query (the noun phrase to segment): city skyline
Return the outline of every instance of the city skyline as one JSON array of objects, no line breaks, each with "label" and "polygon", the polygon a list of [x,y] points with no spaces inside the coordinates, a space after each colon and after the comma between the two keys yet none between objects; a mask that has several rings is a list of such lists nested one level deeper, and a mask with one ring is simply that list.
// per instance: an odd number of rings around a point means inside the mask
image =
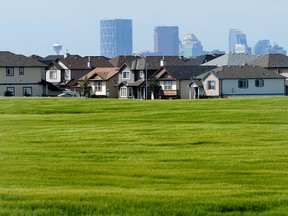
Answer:
[{"label": "city skyline", "polygon": [[179,39],[190,33],[196,34],[205,51],[217,49],[228,52],[228,37],[229,29],[234,28],[239,29],[246,34],[248,47],[253,47],[260,40],[267,39],[274,42],[287,49],[288,41],[285,28],[287,24],[285,15],[288,4],[286,0],[249,1],[223,0],[219,1],[209,0],[204,2],[184,0],[180,3],[174,2],[167,3],[163,0],[155,1],[148,0],[137,5],[131,0],[116,1],[112,0],[108,3],[89,0],[71,3],[67,0],[58,1],[54,0],[49,1],[49,5],[43,7],[37,0],[27,0],[12,4],[6,1],[1,4],[3,10],[0,15],[0,25],[1,31],[0,50],[8,50],[17,53],[27,55],[37,54],[43,56],[55,54],[52,45],[58,42],[63,45],[62,54],[68,49],[71,54],[88,55],[100,55],[100,19],[133,19],[133,52],[153,51],[153,31],[155,26],[179,26]]}]

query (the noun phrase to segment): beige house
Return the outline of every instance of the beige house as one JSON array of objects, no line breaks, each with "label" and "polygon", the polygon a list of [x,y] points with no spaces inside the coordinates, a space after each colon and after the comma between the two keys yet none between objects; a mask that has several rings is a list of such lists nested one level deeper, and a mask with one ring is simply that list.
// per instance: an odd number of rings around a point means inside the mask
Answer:
[{"label": "beige house", "polygon": [[118,69],[116,68],[97,68],[80,78],[78,84],[73,88],[79,92],[80,92],[82,87],[83,87],[83,83],[82,85],[83,80],[88,79],[90,92],[90,96],[93,97],[97,97],[101,98],[103,97],[114,98],[118,98],[118,90],[116,85],[118,81]]},{"label": "beige house", "polygon": [[45,81],[45,67],[48,65],[41,63],[34,59],[27,57],[23,55],[19,55],[6,51],[1,51],[0,54],[0,96],[15,96],[19,97],[28,96],[44,96],[47,89]]}]

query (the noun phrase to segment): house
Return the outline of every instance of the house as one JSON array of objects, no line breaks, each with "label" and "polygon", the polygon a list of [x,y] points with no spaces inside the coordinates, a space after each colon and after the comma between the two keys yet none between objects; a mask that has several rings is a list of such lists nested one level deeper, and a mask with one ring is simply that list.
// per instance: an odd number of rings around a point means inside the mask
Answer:
[{"label": "house", "polygon": [[249,65],[256,65],[265,68],[278,74],[280,74],[288,78],[288,56],[281,54],[268,54],[259,57],[256,59],[250,62]]},{"label": "house", "polygon": [[11,52],[7,51],[0,51],[0,97],[5,95],[21,97],[24,96],[41,96],[46,94],[47,87],[46,83],[41,82],[45,80],[45,69],[47,65],[43,64],[36,60],[22,55],[15,54]]},{"label": "house", "polygon": [[158,69],[152,76],[149,80],[150,85],[156,81],[157,83],[156,91],[154,92],[155,98],[159,98],[163,99],[172,98],[191,99],[195,92],[199,91],[190,91],[189,86],[188,86],[192,79],[197,76],[211,70],[217,68],[214,66],[163,66]]},{"label": "house", "polygon": [[199,93],[202,96],[213,98],[214,97],[218,98],[221,97],[236,97],[259,96],[281,96],[285,95],[285,77],[258,66],[244,65],[246,66],[223,66],[212,70],[196,77],[190,84],[190,85],[195,82],[196,86],[199,81],[203,84],[198,85],[199,89]]},{"label": "house", "polygon": [[169,65],[180,66],[184,66],[185,59],[177,56],[164,56],[166,57],[158,56],[149,56],[141,58],[139,57],[135,60],[130,63],[125,63],[119,68],[118,79],[119,99],[146,99],[150,97],[150,93],[146,95],[146,91],[149,91],[148,84],[148,79],[162,66]]},{"label": "house", "polygon": [[[110,62],[108,58],[101,56],[82,57],[78,55],[66,55],[62,57],[60,56],[58,60],[57,56],[53,56],[48,59],[44,57],[43,61],[47,61],[52,60],[46,70],[46,81],[53,84],[57,87],[62,90],[66,89],[70,89],[77,84],[78,80],[85,75],[95,68],[102,67],[113,67]],[[50,95],[56,95],[60,92],[50,92],[49,96]]]},{"label": "house", "polygon": [[250,54],[244,53],[229,53],[224,55],[223,55],[214,59],[210,61],[208,61],[202,64],[204,67],[204,65],[209,66],[215,66],[222,67],[220,66],[231,65],[229,66],[236,65],[245,65],[259,57]]},{"label": "house", "polygon": [[79,93],[83,87],[83,80],[87,79],[88,81],[88,85],[91,97],[99,97],[118,98],[118,89],[116,85],[118,80],[118,69],[116,68],[100,68],[100,67],[93,70],[87,74],[82,77],[78,83],[78,85],[74,87],[75,90],[76,88]]}]

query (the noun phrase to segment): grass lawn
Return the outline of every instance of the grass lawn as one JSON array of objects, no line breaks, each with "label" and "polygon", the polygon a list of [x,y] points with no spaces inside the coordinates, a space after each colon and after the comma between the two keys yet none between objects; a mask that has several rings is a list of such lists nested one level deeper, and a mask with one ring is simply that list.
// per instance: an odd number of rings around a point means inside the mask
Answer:
[{"label": "grass lawn", "polygon": [[150,101],[128,100],[45,98],[0,98],[0,215],[153,215],[288,215],[288,97],[265,98],[198,100],[161,100]]}]

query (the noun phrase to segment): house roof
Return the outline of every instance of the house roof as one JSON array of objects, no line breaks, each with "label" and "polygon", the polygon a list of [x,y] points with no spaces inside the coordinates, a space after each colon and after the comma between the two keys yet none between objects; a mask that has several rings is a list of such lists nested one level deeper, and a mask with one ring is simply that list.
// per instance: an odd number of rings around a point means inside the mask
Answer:
[{"label": "house roof", "polygon": [[113,58],[109,60],[110,64],[111,64],[115,67],[119,68],[126,63],[127,64],[131,63],[133,61],[138,58],[139,58],[139,57],[131,55],[132,56],[127,55],[129,56],[120,55],[122,56],[118,56]]},{"label": "house roof", "polygon": [[118,73],[118,69],[116,68],[96,68],[84,76],[79,79],[82,80],[86,77],[90,80],[108,80],[112,77]]},{"label": "house roof", "polygon": [[197,57],[189,59],[185,62],[185,65],[190,66],[198,66],[210,61],[223,55],[224,54],[207,54],[205,55],[204,55]]},{"label": "house roof", "polygon": [[242,53],[228,53],[230,54],[226,54],[212,60],[201,65],[211,65],[219,66],[231,65],[229,66],[236,65],[246,65],[250,62],[256,59],[258,56]]},{"label": "house roof", "polygon": [[215,75],[217,78],[222,79],[285,79],[285,77],[262,67],[258,66],[244,65],[246,66],[223,66],[210,71],[200,75],[195,78],[198,79],[206,79],[211,73]]},{"label": "house roof", "polygon": [[177,80],[188,80],[192,79],[192,78],[216,68],[216,66],[164,66],[166,67],[161,67],[153,76],[164,69]]},{"label": "house roof", "polygon": [[23,55],[14,54],[14,53],[7,51],[0,51],[0,67],[46,67],[47,65],[40,62],[32,58],[27,57]]},{"label": "house roof", "polygon": [[266,54],[268,55],[261,56],[254,60],[249,63],[251,65],[257,65],[266,68],[288,68],[288,56],[281,54]]}]

